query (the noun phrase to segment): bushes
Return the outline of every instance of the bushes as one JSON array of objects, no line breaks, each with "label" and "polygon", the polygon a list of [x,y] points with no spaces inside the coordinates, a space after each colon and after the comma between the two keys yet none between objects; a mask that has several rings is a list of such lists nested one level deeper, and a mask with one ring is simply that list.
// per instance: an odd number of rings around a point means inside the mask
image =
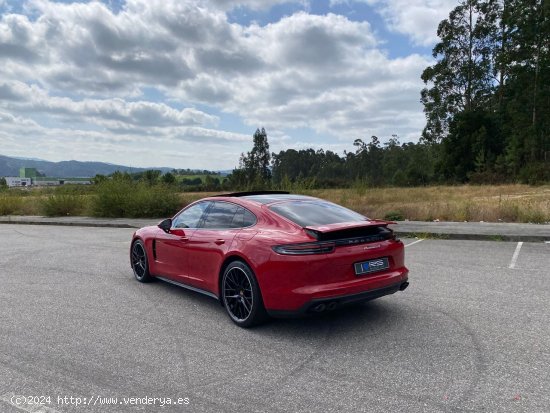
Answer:
[{"label": "bushes", "polygon": [[97,194],[93,202],[93,215],[100,217],[130,217],[134,218],[143,217],[163,217],[173,215],[180,208],[180,202],[177,195],[166,186],[162,185],[156,185],[150,186],[143,182],[134,182],[123,177],[118,177],[113,179],[102,182],[97,185],[96,192]]},{"label": "bushes", "polygon": [[85,199],[81,196],[77,195],[59,194],[51,195],[41,201],[41,209],[43,214],[47,216],[69,216],[80,215],[83,211],[85,207]]},{"label": "bushes", "polygon": [[11,215],[19,212],[22,206],[22,199],[18,197],[5,195],[0,195],[0,215]]},{"label": "bushes", "polygon": [[128,217],[162,217],[171,216],[179,210],[180,204],[177,195],[164,186],[160,185],[150,187],[142,184],[138,184],[136,189],[130,198],[126,211]]},{"label": "bushes", "polygon": [[159,184],[151,186],[144,182],[135,182],[124,176],[117,176],[111,179],[107,179],[93,186],[79,186],[48,188],[32,191],[27,191],[32,197],[22,191],[12,190],[0,195],[0,215],[27,214],[42,214],[48,216],[57,216],[94,215],[100,217],[116,218],[121,217],[162,217],[171,216],[180,209],[181,204],[178,194],[165,185]]}]

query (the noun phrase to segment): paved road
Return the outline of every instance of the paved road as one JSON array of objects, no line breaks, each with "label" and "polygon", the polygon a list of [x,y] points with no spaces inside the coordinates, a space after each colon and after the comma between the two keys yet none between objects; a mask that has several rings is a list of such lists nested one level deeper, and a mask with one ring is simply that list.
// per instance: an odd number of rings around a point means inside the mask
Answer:
[{"label": "paved road", "polygon": [[[550,328],[550,245],[541,243],[439,240],[406,240],[411,286],[407,291],[321,317],[292,320],[278,320],[254,330],[243,330],[233,325],[215,300],[160,282],[144,285],[133,280],[127,257],[131,229],[51,227],[26,225],[2,225],[0,229],[0,412],[36,411],[25,405],[17,408],[10,404],[13,395],[49,396],[52,402],[44,412],[232,412],[360,412],[404,411],[409,412],[548,412],[550,404]],[[135,397],[189,398],[189,404],[176,407],[78,406],[58,403],[57,396],[88,398]]]}]

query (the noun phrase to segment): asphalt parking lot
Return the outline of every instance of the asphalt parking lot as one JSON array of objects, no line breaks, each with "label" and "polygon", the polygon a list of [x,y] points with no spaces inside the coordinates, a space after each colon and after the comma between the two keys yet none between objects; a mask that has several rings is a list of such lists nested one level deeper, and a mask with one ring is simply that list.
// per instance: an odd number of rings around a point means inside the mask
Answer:
[{"label": "asphalt parking lot", "polygon": [[[250,331],[234,326],[216,300],[161,282],[146,285],[135,282],[127,260],[131,229],[87,228],[0,224],[0,412],[123,412],[128,411],[173,412],[385,412],[392,411],[415,412],[546,412],[550,410],[550,244],[540,243],[404,239],[411,286],[404,292],[314,318],[275,321]],[[189,402],[176,406],[130,403],[130,398],[185,399]],[[17,403],[16,396],[43,397],[44,406]]]}]

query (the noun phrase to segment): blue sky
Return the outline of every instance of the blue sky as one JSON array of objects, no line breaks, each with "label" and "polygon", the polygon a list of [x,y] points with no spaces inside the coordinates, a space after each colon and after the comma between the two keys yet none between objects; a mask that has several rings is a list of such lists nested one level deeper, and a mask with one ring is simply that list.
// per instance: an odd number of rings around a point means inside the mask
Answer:
[{"label": "blue sky", "polygon": [[0,0],[0,154],[56,160],[93,160],[144,166],[168,166],[180,168],[229,169],[237,165],[239,154],[250,149],[252,133],[259,127],[266,127],[272,151],[313,147],[336,151],[353,150],[353,140],[377,135],[383,142],[396,133],[402,141],[417,141],[425,120],[419,100],[421,71],[432,62],[431,54],[438,22],[446,16],[455,3],[447,0],[296,0],[119,0],[87,2],[35,0],[24,1]]}]

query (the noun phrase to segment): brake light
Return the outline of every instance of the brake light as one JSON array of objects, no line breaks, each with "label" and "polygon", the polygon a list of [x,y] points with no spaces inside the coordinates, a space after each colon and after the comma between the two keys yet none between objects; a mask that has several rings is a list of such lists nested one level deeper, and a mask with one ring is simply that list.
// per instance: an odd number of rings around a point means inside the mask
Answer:
[{"label": "brake light", "polygon": [[276,253],[284,255],[300,255],[323,254],[333,252],[335,248],[335,242],[309,242],[311,243],[290,244],[274,246],[272,248]]}]

